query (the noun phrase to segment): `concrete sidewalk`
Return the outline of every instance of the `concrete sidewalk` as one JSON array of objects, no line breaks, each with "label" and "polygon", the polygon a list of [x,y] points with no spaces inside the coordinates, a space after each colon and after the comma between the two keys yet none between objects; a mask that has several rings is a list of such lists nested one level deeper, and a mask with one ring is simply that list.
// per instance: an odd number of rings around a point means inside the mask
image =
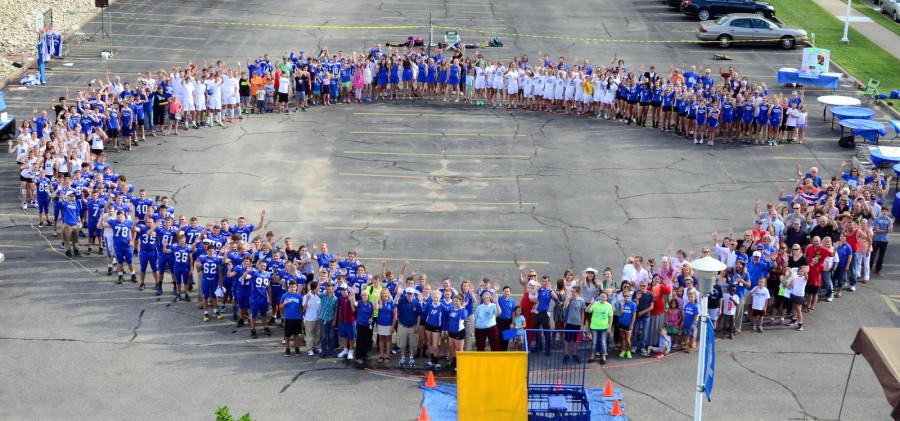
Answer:
[{"label": "concrete sidewalk", "polygon": [[[891,54],[896,58],[900,59],[900,36],[876,22],[865,16],[855,9],[851,9],[851,19],[850,26],[883,49]],[[833,15],[843,23],[846,15],[847,4],[840,0],[812,0],[817,4]],[[868,7],[874,7],[871,1],[862,1]],[[851,35],[850,44],[854,41]],[[853,0],[856,2],[861,0]]]}]

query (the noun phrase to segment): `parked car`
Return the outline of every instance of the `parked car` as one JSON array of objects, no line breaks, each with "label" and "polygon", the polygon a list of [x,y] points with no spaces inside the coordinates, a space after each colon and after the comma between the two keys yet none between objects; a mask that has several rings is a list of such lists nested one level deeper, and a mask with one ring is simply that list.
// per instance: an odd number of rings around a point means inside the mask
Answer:
[{"label": "parked car", "polygon": [[900,0],[883,0],[881,3],[881,13],[889,16],[896,22],[900,22]]},{"label": "parked car", "polygon": [[785,49],[792,49],[799,43],[806,42],[807,32],[802,29],[784,27],[780,24],[754,14],[737,13],[720,17],[714,21],[703,21],[698,24],[696,35],[698,39],[706,41],[717,41],[720,47],[726,48],[736,41],[740,41],[748,43],[775,44]]},{"label": "parked car", "polygon": [[771,18],[775,16],[775,10],[773,6],[765,2],[754,0],[683,0],[680,6],[680,10],[687,15],[696,17],[701,21],[705,21],[715,17],[733,13],[751,13],[756,14],[762,17]]}]

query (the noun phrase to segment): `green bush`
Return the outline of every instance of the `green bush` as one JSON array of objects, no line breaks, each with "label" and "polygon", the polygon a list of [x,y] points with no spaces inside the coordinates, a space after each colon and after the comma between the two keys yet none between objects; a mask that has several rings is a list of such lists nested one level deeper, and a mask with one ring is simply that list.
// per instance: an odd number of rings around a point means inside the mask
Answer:
[{"label": "green bush", "polygon": [[251,417],[249,413],[246,413],[236,420],[235,420],[231,414],[228,406],[221,406],[216,411],[216,421],[255,421]]}]

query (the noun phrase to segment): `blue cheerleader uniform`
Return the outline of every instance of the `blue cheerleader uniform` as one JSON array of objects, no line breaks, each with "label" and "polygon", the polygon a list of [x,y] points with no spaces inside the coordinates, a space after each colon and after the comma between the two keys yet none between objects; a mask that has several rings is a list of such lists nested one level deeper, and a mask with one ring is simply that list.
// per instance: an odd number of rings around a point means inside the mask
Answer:
[{"label": "blue cheerleader uniform", "polygon": [[696,124],[698,127],[703,125],[706,124],[707,109],[706,106],[700,106],[696,107]]},{"label": "blue cheerleader uniform", "polygon": [[428,66],[428,72],[426,78],[427,83],[432,85],[437,83],[437,66]]},{"label": "blue cheerleader uniform", "polygon": [[394,66],[391,68],[390,79],[390,83],[393,84],[398,84],[400,81],[400,66]]},{"label": "blue cheerleader uniform", "polygon": [[448,80],[448,84],[451,85],[459,85],[459,66],[453,65],[451,65],[450,68]]},{"label": "blue cheerleader uniform", "polygon": [[413,76],[412,65],[408,65],[410,66],[404,66],[402,74],[402,80],[405,82],[411,81],[413,80]]},{"label": "blue cheerleader uniform", "polygon": [[418,66],[417,82],[421,83],[425,83],[428,72],[427,73],[427,68],[425,63],[419,63]]},{"label": "blue cheerleader uniform", "polygon": [[753,115],[752,117],[753,108],[752,103],[746,102],[743,106],[742,118],[741,119],[743,124],[750,125],[753,121]]},{"label": "blue cheerleader uniform", "polygon": [[713,108],[711,108],[707,119],[707,126],[713,129],[717,129],[719,127],[719,123],[718,119],[719,115],[719,111]]},{"label": "blue cheerleader uniform", "polygon": [[722,107],[722,123],[728,124],[732,122],[734,118],[734,105],[730,102],[725,102]]},{"label": "blue cheerleader uniform", "polygon": [[377,81],[377,85],[381,85],[382,86],[387,85],[388,79],[387,70],[386,66],[380,66],[378,72]]},{"label": "blue cheerleader uniform", "polygon": [[769,118],[769,125],[772,127],[778,127],[781,125],[782,115],[783,111],[781,107],[776,105],[772,109],[771,114]]},{"label": "blue cheerleader uniform", "polygon": [[769,116],[769,105],[765,104],[761,104],[759,108],[759,113],[757,117],[757,124],[761,126],[766,126]]},{"label": "blue cheerleader uniform", "polygon": [[438,71],[438,83],[445,85],[447,84],[448,76],[448,72],[442,68]]}]

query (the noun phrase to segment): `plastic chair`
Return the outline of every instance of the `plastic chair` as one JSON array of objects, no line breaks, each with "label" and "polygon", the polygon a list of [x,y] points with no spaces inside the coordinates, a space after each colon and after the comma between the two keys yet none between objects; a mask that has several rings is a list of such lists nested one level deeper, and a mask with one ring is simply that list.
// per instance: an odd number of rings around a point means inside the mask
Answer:
[{"label": "plastic chair", "polygon": [[880,93],[877,88],[881,82],[879,80],[869,79],[864,89],[858,91],[858,95],[865,98],[869,99],[871,101],[879,98]]}]

